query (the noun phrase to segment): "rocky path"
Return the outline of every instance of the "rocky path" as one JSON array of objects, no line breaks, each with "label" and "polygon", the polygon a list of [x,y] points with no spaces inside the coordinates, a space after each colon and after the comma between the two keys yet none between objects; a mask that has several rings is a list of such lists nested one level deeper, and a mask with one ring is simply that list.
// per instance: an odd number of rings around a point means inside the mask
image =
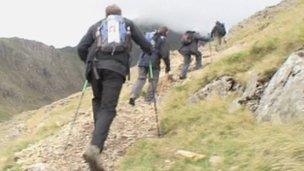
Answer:
[{"label": "rocky path", "polygon": [[[67,136],[70,129],[70,125],[66,125],[63,129],[54,135],[43,140],[16,154],[17,163],[21,165],[26,170],[43,170],[52,171],[50,170],[77,171],[88,170],[88,169],[82,158],[82,154],[91,138],[91,133],[93,129],[92,116],[92,111],[81,111],[79,116],[73,129],[67,150],[65,150],[67,142]],[[105,169],[109,171],[115,170],[117,161],[124,155],[128,147],[132,146],[137,140],[144,138],[156,138],[157,131],[156,129],[155,116],[153,113],[153,106],[147,104],[140,98],[136,107],[132,108],[125,102],[120,102],[118,109],[118,114],[112,125],[110,134],[106,144],[106,146],[101,159],[104,164]]]}]

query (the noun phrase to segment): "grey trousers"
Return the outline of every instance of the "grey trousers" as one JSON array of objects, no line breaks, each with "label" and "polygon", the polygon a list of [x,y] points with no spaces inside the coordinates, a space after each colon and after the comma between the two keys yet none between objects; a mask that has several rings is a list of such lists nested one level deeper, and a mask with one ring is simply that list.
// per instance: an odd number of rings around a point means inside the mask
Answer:
[{"label": "grey trousers", "polygon": [[202,56],[201,52],[197,51],[196,53],[187,53],[179,52],[182,54],[184,58],[184,62],[182,70],[180,76],[182,77],[186,77],[189,70],[190,65],[192,60],[191,57],[191,55],[194,55],[196,60],[196,67],[194,68],[199,69],[202,67]]},{"label": "grey trousers", "polygon": [[158,70],[153,70],[153,74],[154,78],[152,79],[150,79],[149,72],[149,68],[143,67],[139,67],[138,72],[138,79],[132,90],[131,97],[132,98],[136,99],[139,98],[140,95],[145,84],[147,79],[149,79],[149,84],[147,92],[146,100],[148,101],[152,101],[154,98],[154,92],[156,95],[157,89],[157,83],[158,85],[160,71]]}]

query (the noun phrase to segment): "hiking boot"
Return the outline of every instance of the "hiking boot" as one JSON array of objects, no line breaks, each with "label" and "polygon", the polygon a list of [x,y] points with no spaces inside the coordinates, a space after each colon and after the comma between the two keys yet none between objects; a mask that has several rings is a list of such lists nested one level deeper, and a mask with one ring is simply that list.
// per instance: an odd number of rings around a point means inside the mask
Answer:
[{"label": "hiking boot", "polygon": [[129,103],[131,106],[135,106],[135,99],[134,98],[130,98]]},{"label": "hiking boot", "polygon": [[145,98],[145,102],[149,104],[149,105],[153,103],[154,103],[154,98]]},{"label": "hiking boot", "polygon": [[180,81],[181,80],[184,80],[188,77],[184,76],[179,76]]},{"label": "hiking boot", "polygon": [[201,65],[197,66],[193,69],[195,70],[198,70],[203,68],[203,66]]},{"label": "hiking boot", "polygon": [[90,168],[90,171],[104,171],[104,170],[101,165],[100,160],[100,150],[97,146],[93,145],[90,145],[87,149],[83,155],[83,157],[88,164]]}]

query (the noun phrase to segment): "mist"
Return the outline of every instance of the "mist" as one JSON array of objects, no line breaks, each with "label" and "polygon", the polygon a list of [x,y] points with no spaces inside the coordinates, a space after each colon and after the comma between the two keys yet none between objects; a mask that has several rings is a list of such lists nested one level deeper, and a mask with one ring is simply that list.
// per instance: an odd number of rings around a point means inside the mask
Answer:
[{"label": "mist", "polygon": [[1,24],[0,37],[18,37],[36,40],[56,47],[75,46],[90,26],[105,16],[104,10],[107,5],[115,3],[121,7],[125,17],[146,23],[146,22],[167,25],[170,29],[181,32],[187,30],[195,30],[204,33],[209,33],[216,20],[222,21],[229,28],[258,11],[263,9],[268,6],[274,5],[280,2],[280,0],[211,0],[146,0],[142,1],[136,0],[90,0],[86,1],[80,0],[28,0],[26,1],[14,0],[0,2],[0,18]]},{"label": "mist", "polygon": [[278,4],[281,0],[228,0],[182,0],[148,0],[142,1],[130,0],[126,1],[118,0],[113,1],[104,1],[105,4],[112,2],[113,3],[120,4],[126,14],[134,18],[138,18],[141,22],[156,22],[168,25],[172,29],[177,31],[194,30],[203,32],[207,32],[211,30],[214,24],[217,20],[224,22],[228,28],[230,28],[242,20],[249,17],[256,12],[261,10],[268,6]]}]

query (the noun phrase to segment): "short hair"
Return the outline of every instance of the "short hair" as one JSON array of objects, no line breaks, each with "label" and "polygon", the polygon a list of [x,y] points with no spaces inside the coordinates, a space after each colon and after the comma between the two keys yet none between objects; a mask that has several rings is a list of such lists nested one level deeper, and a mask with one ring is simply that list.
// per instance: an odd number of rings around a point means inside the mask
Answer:
[{"label": "short hair", "polygon": [[169,31],[168,27],[164,26],[163,26],[158,29],[159,33],[164,34],[165,34]]},{"label": "short hair", "polygon": [[107,18],[109,15],[122,15],[122,12],[120,7],[115,4],[113,4],[108,6],[107,6],[105,11],[106,15]]}]

